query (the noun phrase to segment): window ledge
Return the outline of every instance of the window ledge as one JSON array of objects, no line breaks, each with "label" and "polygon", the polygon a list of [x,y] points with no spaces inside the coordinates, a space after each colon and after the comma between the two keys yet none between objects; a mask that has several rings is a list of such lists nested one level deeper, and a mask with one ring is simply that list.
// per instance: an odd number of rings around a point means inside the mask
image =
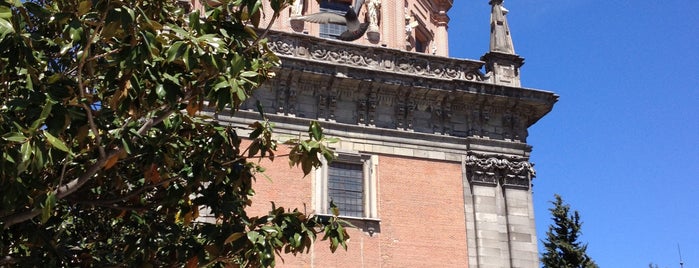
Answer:
[{"label": "window ledge", "polygon": [[[373,237],[375,233],[380,233],[381,231],[380,224],[381,220],[377,218],[360,217],[348,216],[343,216],[341,215],[337,217],[346,221],[355,227],[359,229]],[[330,220],[328,219],[334,215],[329,214],[315,214],[319,217],[324,220]]]},{"label": "window ledge", "polygon": [[[378,218],[360,217],[353,216],[349,216],[339,215],[338,218],[346,220],[365,221],[377,222],[381,222],[382,221]],[[323,218],[328,217],[333,217],[333,215],[331,214],[315,214],[318,216]]]}]

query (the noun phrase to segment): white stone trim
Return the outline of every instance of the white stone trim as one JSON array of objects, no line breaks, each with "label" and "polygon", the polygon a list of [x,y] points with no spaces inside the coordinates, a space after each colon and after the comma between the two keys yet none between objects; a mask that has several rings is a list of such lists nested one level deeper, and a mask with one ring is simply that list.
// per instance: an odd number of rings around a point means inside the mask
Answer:
[{"label": "white stone trim", "polygon": [[[346,163],[359,164],[363,164],[363,192],[364,214],[362,219],[378,219],[378,197],[377,199],[378,174],[377,176],[379,156],[377,155],[364,154],[354,151],[336,150],[337,159],[335,161]],[[323,215],[327,213],[329,204],[328,195],[328,164],[325,159],[321,157],[322,166],[314,171],[312,183],[313,187],[312,201],[313,207],[317,214]]]}]

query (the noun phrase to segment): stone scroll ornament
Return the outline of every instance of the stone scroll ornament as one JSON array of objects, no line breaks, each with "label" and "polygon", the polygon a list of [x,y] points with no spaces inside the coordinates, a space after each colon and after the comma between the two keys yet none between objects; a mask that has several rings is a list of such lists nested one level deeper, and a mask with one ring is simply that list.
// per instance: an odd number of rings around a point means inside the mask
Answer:
[{"label": "stone scroll ornament", "polygon": [[486,184],[494,186],[498,184],[505,187],[530,188],[530,178],[535,177],[535,171],[532,164],[525,158],[500,155],[493,155],[474,153],[469,153],[464,164],[468,167],[468,178],[470,182],[475,183]]}]

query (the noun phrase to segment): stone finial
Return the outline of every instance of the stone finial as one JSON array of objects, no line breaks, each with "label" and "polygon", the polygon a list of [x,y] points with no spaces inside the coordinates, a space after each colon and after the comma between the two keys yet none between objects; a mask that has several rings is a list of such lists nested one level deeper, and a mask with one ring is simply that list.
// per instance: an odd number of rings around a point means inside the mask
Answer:
[{"label": "stone finial", "polygon": [[503,7],[503,0],[490,0],[491,10],[491,19],[490,24],[491,28],[490,39],[490,48],[488,53],[480,59],[486,62],[486,81],[496,84],[517,87],[521,87],[519,69],[524,63],[524,59],[515,53],[512,39],[506,15],[509,11]]}]

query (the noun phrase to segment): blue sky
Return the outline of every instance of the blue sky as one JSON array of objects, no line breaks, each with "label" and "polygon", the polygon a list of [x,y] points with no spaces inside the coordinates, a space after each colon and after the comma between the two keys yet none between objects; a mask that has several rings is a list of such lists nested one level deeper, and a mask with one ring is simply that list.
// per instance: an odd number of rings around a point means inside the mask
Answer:
[{"label": "blue sky", "polygon": [[[659,0],[612,1],[606,0],[506,0],[505,5],[510,11],[508,18],[516,52],[527,60],[521,71],[523,86],[557,93],[561,98],[551,112],[530,129],[528,142],[534,146],[532,161],[536,163],[537,177],[534,182],[534,198],[539,239],[543,238],[550,222],[549,202],[557,192],[575,209],[579,211],[584,222],[582,240],[589,244],[588,252],[601,267],[647,267],[651,261],[662,267],[679,267],[678,242],[681,247],[685,268],[699,267],[699,136],[699,1]],[[458,0],[450,11],[450,57],[477,59],[487,51],[489,39],[489,0]]]}]

